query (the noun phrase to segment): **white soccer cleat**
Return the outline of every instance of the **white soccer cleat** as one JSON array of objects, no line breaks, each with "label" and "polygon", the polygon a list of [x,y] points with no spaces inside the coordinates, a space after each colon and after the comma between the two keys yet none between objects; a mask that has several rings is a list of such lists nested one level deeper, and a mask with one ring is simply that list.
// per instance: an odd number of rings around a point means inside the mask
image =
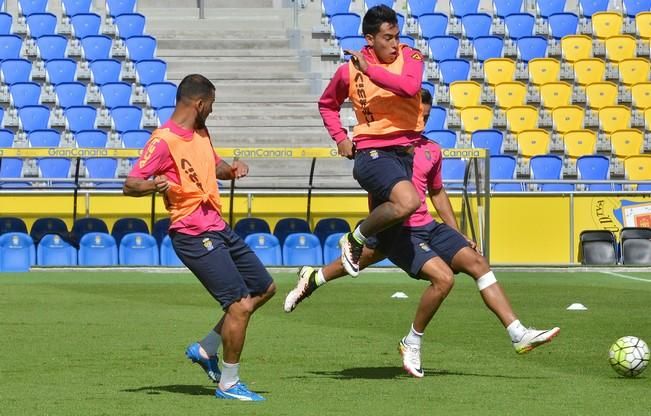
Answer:
[{"label": "white soccer cleat", "polygon": [[342,236],[339,242],[341,249],[341,261],[344,268],[351,277],[357,277],[359,274],[359,263],[363,248],[363,244],[360,244],[353,236],[352,232],[348,232]]},{"label": "white soccer cleat", "polygon": [[408,344],[405,343],[404,337],[399,343],[398,350],[402,356],[403,364],[403,368],[410,374],[415,377],[420,378],[424,377],[424,371],[421,366],[420,347]]},{"label": "white soccer cleat", "polygon": [[293,311],[297,306],[301,302],[305,299],[310,296],[313,291],[317,288],[314,279],[309,279],[318,272],[314,268],[307,266],[302,266],[298,273],[298,281],[296,287],[287,294],[284,304],[284,311],[288,313]]},{"label": "white soccer cleat", "polygon": [[539,330],[532,328],[528,328],[522,338],[517,342],[513,342],[513,346],[518,354],[524,354],[539,346],[549,342],[560,332],[560,328],[556,327],[548,330]]}]

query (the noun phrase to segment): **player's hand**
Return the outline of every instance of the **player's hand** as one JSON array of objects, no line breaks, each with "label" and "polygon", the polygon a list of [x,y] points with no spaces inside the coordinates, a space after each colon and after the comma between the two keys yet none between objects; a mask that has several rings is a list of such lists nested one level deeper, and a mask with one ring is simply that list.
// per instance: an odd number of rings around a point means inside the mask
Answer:
[{"label": "player's hand", "polygon": [[155,176],[153,180],[155,188],[155,192],[157,192],[163,194],[169,189],[170,185],[168,178],[164,175],[158,175],[160,176]]},{"label": "player's hand", "polygon": [[239,179],[248,175],[249,168],[247,164],[243,162],[235,159],[231,165],[231,170],[233,178]]},{"label": "player's hand", "polygon": [[476,248],[478,247],[476,242],[473,240],[466,237],[466,239],[470,247],[471,248],[481,254],[481,252]]},{"label": "player's hand", "polygon": [[351,60],[356,69],[360,71],[365,74],[368,68],[368,64],[363,54],[359,51],[346,50],[344,50],[344,54],[351,55]]},{"label": "player's hand", "polygon": [[338,152],[339,155],[345,157],[349,159],[353,159],[354,157],[355,150],[353,142],[349,139],[347,138],[337,144]]}]

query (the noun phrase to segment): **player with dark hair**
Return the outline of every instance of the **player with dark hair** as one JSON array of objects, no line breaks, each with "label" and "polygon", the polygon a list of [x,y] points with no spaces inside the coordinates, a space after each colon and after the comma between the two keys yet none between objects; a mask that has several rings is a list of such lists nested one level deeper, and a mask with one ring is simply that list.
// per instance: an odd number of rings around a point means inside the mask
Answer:
[{"label": "player with dark hair", "polygon": [[[219,383],[215,393],[217,398],[251,401],[264,400],[261,396],[249,390],[239,379],[239,363],[248,324],[252,314],[275,294],[275,285],[270,275],[255,254],[222,218],[217,179],[236,179],[248,175],[248,165],[236,160],[230,165],[215,153],[204,121],[211,114],[215,96],[215,86],[202,75],[193,74],[185,77],[178,86],[176,107],[170,119],[162,126],[153,132],[141,156],[125,181],[123,191],[125,195],[139,197],[157,192],[162,194],[171,218],[169,231],[175,251],[181,260],[193,273],[224,310],[224,314],[214,328],[201,341],[191,344],[186,351],[187,358],[200,365],[212,381]],[[219,345],[223,344],[222,368],[220,373],[217,353]]]},{"label": "player with dark hair", "polygon": [[433,98],[431,94],[427,89],[423,88],[422,90],[421,88],[421,100],[423,108],[423,121],[426,126],[431,110],[433,101]]}]

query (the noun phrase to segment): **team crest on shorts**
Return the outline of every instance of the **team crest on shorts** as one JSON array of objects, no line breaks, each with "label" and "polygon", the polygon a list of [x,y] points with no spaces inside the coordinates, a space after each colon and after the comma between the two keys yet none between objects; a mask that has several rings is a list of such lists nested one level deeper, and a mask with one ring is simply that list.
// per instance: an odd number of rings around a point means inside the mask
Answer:
[{"label": "team crest on shorts", "polygon": [[212,251],[214,248],[212,241],[208,238],[204,238],[202,241],[203,246],[209,251]]},{"label": "team crest on shorts", "polygon": [[427,243],[421,242],[420,244],[419,242],[419,247],[425,252],[430,252],[431,250],[431,249]]},{"label": "team crest on shorts", "polygon": [[369,156],[370,155],[372,159],[377,159],[379,156],[378,152],[376,151],[378,150],[372,150],[369,152]]}]

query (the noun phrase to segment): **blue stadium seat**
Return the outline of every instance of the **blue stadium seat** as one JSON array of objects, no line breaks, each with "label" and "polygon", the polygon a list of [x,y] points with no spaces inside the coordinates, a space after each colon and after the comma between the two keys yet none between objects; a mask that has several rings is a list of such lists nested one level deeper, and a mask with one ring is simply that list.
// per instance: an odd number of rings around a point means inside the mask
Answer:
[{"label": "blue stadium seat", "polygon": [[581,15],[588,18],[591,18],[593,14],[602,11],[607,11],[608,7],[609,0],[579,0],[579,10],[581,11]]},{"label": "blue stadium seat", "polygon": [[119,264],[131,266],[159,266],[159,249],[157,244],[155,238],[147,233],[135,232],[124,235],[121,242],[117,243],[119,247]]},{"label": "blue stadium seat", "polygon": [[35,264],[35,249],[34,244],[30,236],[25,233],[19,232],[12,232],[0,235],[0,272],[25,272],[29,271],[30,266]]},{"label": "blue stadium seat", "polygon": [[132,130],[141,129],[142,111],[139,107],[131,106],[125,106],[121,107],[116,107],[111,110],[111,117],[113,121],[113,125],[115,130],[121,133],[128,130]]},{"label": "blue stadium seat", "polygon": [[31,82],[18,82],[9,86],[10,96],[11,107],[20,108],[28,106],[38,105],[40,100],[41,88],[39,84]]},{"label": "blue stadium seat", "polygon": [[21,175],[23,164],[23,159],[15,158],[9,158],[5,157],[0,160],[0,178],[20,178],[23,176]]},{"label": "blue stadium seat", "polygon": [[12,17],[10,14],[2,12],[1,14],[0,12],[0,35],[6,35],[11,34],[12,26]]},{"label": "blue stadium seat", "polygon": [[445,108],[437,106],[432,106],[429,117],[425,125],[424,130],[426,132],[434,130],[442,130],[446,129],[447,112]]},{"label": "blue stadium seat", "polygon": [[129,130],[122,133],[121,137],[122,143],[125,148],[129,148],[142,149],[150,138],[151,134],[148,130]]},{"label": "blue stadium seat", "polygon": [[17,217],[4,216],[0,218],[0,234],[13,233],[11,232],[23,233],[27,234],[27,227],[25,223],[22,219]]},{"label": "blue stadium seat", "polygon": [[351,231],[350,226],[346,220],[339,218],[324,218],[319,220],[315,226],[313,234],[317,236],[322,246],[324,246],[326,240],[329,236],[333,234],[337,234],[346,233]]},{"label": "blue stadium seat", "polygon": [[457,59],[459,55],[459,45],[460,41],[457,37],[449,36],[437,36],[429,39],[428,42],[429,56],[432,61],[439,62],[444,60]]},{"label": "blue stadium seat", "polygon": [[577,34],[579,19],[577,15],[573,13],[554,13],[548,17],[549,33],[554,39],[559,40],[565,36]]},{"label": "blue stadium seat", "polygon": [[107,143],[107,135],[104,131],[96,129],[90,130],[81,130],[74,133],[74,136],[78,147],[85,148],[105,148]]},{"label": "blue stadium seat", "polygon": [[457,17],[461,17],[465,16],[469,14],[473,14],[477,13],[479,5],[479,0],[450,0],[450,11],[453,16]]},{"label": "blue stadium seat", "polygon": [[651,11],[651,0],[623,0],[623,8],[625,13],[628,17],[633,18],[640,12]]},{"label": "blue stadium seat", "polygon": [[103,35],[90,35],[81,39],[84,60],[91,61],[98,59],[109,59],[112,46],[112,41],[110,37]]},{"label": "blue stadium seat", "polygon": [[125,39],[134,36],[140,36],[144,34],[145,22],[145,16],[138,13],[126,13],[115,16],[116,29],[116,33],[120,38]]},{"label": "blue stadium seat", "polygon": [[28,28],[28,32],[30,37],[35,38],[46,35],[54,35],[57,23],[57,17],[50,13],[35,13],[27,16],[26,20]]},{"label": "blue stadium seat", "polygon": [[62,11],[65,16],[73,16],[77,14],[83,13],[87,13],[91,10],[92,2],[94,0],[62,0]]},{"label": "blue stadium seat", "polygon": [[493,4],[494,14],[502,19],[511,14],[518,13],[522,10],[523,0],[493,0],[492,2]]},{"label": "blue stadium seat", "polygon": [[129,106],[132,93],[132,85],[124,82],[109,82],[100,86],[100,90],[102,98],[102,105],[109,109],[120,107]]},{"label": "blue stadium seat", "polygon": [[126,217],[128,218],[119,218],[113,225],[111,230],[111,234],[115,239],[117,244],[120,245],[122,239],[126,234],[133,233],[142,233],[149,234],[149,229],[145,221],[139,218]]},{"label": "blue stadium seat", "polygon": [[[610,176],[610,161],[607,157],[600,155],[586,155],[578,158],[576,163],[577,173],[577,179],[582,180],[608,180]],[[602,184],[587,184],[586,190],[591,191],[608,191],[621,190],[621,185],[612,186],[611,184],[604,183]]]},{"label": "blue stadium seat", "polygon": [[492,19],[490,15],[483,13],[471,13],[463,16],[461,20],[462,24],[464,37],[470,39],[474,39],[481,36],[489,36],[490,34],[492,23]]},{"label": "blue stadium seat", "polygon": [[115,83],[120,81],[120,76],[122,67],[119,61],[112,59],[99,59],[94,61],[90,62],[89,67],[91,71],[92,78],[91,79],[93,83],[101,86],[108,83]]},{"label": "blue stadium seat", "polygon": [[163,82],[161,83],[155,83],[149,84],[146,88],[148,99],[148,105],[154,109],[158,109],[162,107],[173,107],[176,103],[176,97],[177,87],[174,83],[168,82]]},{"label": "blue stadium seat", "polygon": [[517,14],[512,14],[505,17],[505,30],[508,37],[512,39],[519,39],[525,37],[530,37],[534,34],[535,18],[533,15],[526,13],[515,13]]},{"label": "blue stadium seat", "polygon": [[16,59],[20,58],[20,53],[22,45],[22,40],[19,36],[15,35],[0,35],[0,61],[8,59]]},{"label": "blue stadium seat", "polygon": [[433,98],[435,95],[436,91],[435,87],[433,83],[428,81],[423,81],[421,84],[421,88],[426,90],[429,91],[430,94]]},{"label": "blue stadium seat", "polygon": [[29,132],[35,130],[47,129],[49,123],[50,111],[48,107],[39,105],[34,105],[30,106],[25,106],[18,109],[18,114],[22,130]]},{"label": "blue stadium seat", "polygon": [[49,234],[54,235],[54,234],[58,235],[65,240],[68,241],[69,237],[69,232],[66,223],[62,219],[53,217],[46,217],[35,220],[31,227],[30,234],[35,244],[38,244],[45,235]]},{"label": "blue stadium seat", "polygon": [[435,9],[436,4],[436,0],[407,0],[408,9],[411,16],[415,17],[420,21],[420,16],[425,15],[423,14],[433,13]]},{"label": "blue stadium seat", "polygon": [[395,4],[395,0],[364,0],[364,4],[365,10],[367,10],[372,7],[380,5],[385,5],[388,7],[393,8],[394,4]]},{"label": "blue stadium seat", "polygon": [[414,38],[410,36],[401,36],[400,39],[400,43],[406,44],[407,45],[412,48],[414,48],[416,43]]},{"label": "blue stadium seat", "polygon": [[45,35],[47,36],[42,36],[36,39],[36,43],[38,50],[38,55],[41,60],[46,61],[53,59],[64,59],[66,55],[66,50],[68,41],[64,36],[58,35]]},{"label": "blue stadium seat", "polygon": [[266,233],[255,233],[248,235],[245,239],[245,243],[253,250],[260,260],[265,266],[278,266],[283,264],[282,261],[281,248],[278,240],[274,235]]},{"label": "blue stadium seat", "polygon": [[547,49],[547,41],[544,37],[538,36],[534,36],[530,37],[523,37],[517,40],[518,57],[520,61],[528,62],[532,59],[537,58],[542,58],[546,57]]},{"label": "blue stadium seat", "polygon": [[162,107],[156,110],[157,118],[158,116],[158,124],[159,126],[164,124],[165,122],[169,120],[175,109],[175,107],[169,106],[165,107]]},{"label": "blue stadium seat", "polygon": [[145,86],[152,83],[163,82],[166,80],[166,72],[167,66],[164,61],[157,59],[153,59],[151,60],[142,60],[136,63],[135,65],[138,83]]},{"label": "blue stadium seat", "polygon": [[71,165],[71,160],[67,158],[57,158],[41,158],[37,159],[37,164],[41,178],[52,179],[64,179],[69,178],[70,167]]},{"label": "blue stadium seat", "polygon": [[341,258],[341,248],[339,244],[339,241],[344,234],[345,233],[336,233],[328,236],[323,244],[323,258],[324,264],[328,264],[337,259]]},{"label": "blue stadium seat", "polygon": [[18,4],[19,16],[28,16],[35,13],[42,13],[46,12],[48,0],[18,0]]},{"label": "blue stadium seat", "polygon": [[[81,240],[83,236],[89,233],[103,233],[109,235],[108,227],[104,221],[98,218],[90,217],[83,217],[85,218],[80,218],[75,221],[72,228],[70,232],[70,240],[73,245],[78,245]],[[111,237],[111,238],[115,244],[113,237]]]},{"label": "blue stadium seat", "polygon": [[248,217],[238,220],[234,227],[234,232],[242,238],[246,238],[248,235],[256,233],[264,233],[271,234],[270,228],[268,224],[265,220],[261,218],[252,217]]},{"label": "blue stadium seat", "polygon": [[101,22],[101,17],[94,13],[79,13],[81,14],[76,14],[71,17],[72,32],[73,36],[79,39],[89,36],[95,36],[100,34]]},{"label": "blue stadium seat", "polygon": [[345,13],[349,12],[351,0],[322,0],[322,4],[323,14],[329,18],[333,15],[339,13]]},{"label": "blue stadium seat", "polygon": [[75,82],[77,65],[76,62],[70,59],[52,59],[45,62],[46,75],[46,79],[49,84],[56,85],[63,82]]},{"label": "blue stadium seat", "polygon": [[[539,155],[531,158],[530,161],[530,175],[531,179],[554,180],[558,180],[562,179],[562,174],[563,162],[561,157],[554,155]],[[570,184],[547,184],[539,184],[541,191],[558,191],[573,190],[574,186]]]},{"label": "blue stadium seat", "polygon": [[[441,171],[441,175],[447,189],[463,189],[463,181],[465,173],[466,161],[462,159],[458,158],[444,158],[442,164]],[[457,181],[455,182],[447,183],[450,181]]]},{"label": "blue stadium seat", "polygon": [[74,106],[81,106],[85,105],[86,93],[86,86],[79,82],[66,82],[55,85],[55,91],[57,99],[57,106],[65,109],[66,108]]},{"label": "blue stadium seat", "polygon": [[58,234],[46,234],[41,238],[36,250],[36,263],[40,266],[77,266],[77,250]]},{"label": "blue stadium seat", "polygon": [[498,155],[503,153],[503,135],[501,131],[492,129],[487,130],[478,130],[472,133],[471,136],[472,147],[477,148],[487,148],[491,155]]},{"label": "blue stadium seat", "polygon": [[544,18],[544,19],[548,19],[552,14],[558,13],[562,13],[564,12],[566,0],[548,0],[544,1],[537,1],[536,3],[538,15]]},{"label": "blue stadium seat", "polygon": [[[14,134],[12,131],[5,129],[0,129],[0,147],[12,147],[13,145],[14,138]],[[0,111],[0,123],[1,123],[3,111]]]},{"label": "blue stadium seat", "polygon": [[517,163],[515,157],[508,155],[494,155],[490,157],[490,179],[494,191],[514,192],[513,191],[519,192],[524,190],[521,183],[500,183],[496,180],[502,179],[511,180],[516,179],[516,169]]},{"label": "blue stadium seat", "polygon": [[304,220],[300,218],[293,218],[284,218],[278,221],[274,228],[273,233],[278,239],[280,244],[283,245],[287,236],[293,233],[311,233],[308,223]]},{"label": "blue stadium seat", "polygon": [[112,236],[104,232],[90,232],[85,234],[81,238],[79,243],[78,262],[80,266],[112,266],[118,264],[118,249],[115,241]]},{"label": "blue stadium seat", "polygon": [[441,82],[444,84],[449,84],[455,81],[462,81],[468,80],[470,72],[470,64],[467,60],[453,59],[448,60],[444,60],[439,63],[439,69],[441,76]]},{"label": "blue stadium seat", "polygon": [[396,267],[396,265],[387,258],[384,259],[372,265],[375,267]]},{"label": "blue stadium seat", "polygon": [[165,235],[160,246],[160,260],[161,266],[172,267],[182,267],[184,266],[182,262],[176,253],[173,247],[171,239],[168,235]]},{"label": "blue stadium seat", "polygon": [[120,15],[120,14],[131,13],[135,11],[136,4],[136,0],[106,0],[105,4],[107,15],[114,18]]},{"label": "blue stadium seat", "polygon": [[[342,51],[345,50],[360,51],[363,47],[367,45],[366,39],[362,36],[351,36],[349,37],[345,37],[339,40],[339,44]],[[350,57],[350,55],[344,55],[344,59],[347,61]]]},{"label": "blue stadium seat", "polygon": [[401,34],[403,34],[405,19],[404,15],[400,13],[396,13],[396,17],[398,22],[399,32]]},{"label": "blue stadium seat", "polygon": [[474,39],[473,42],[474,57],[478,62],[483,62],[488,59],[495,58],[501,58],[503,55],[503,50],[504,42],[502,38],[495,36],[482,36]]},{"label": "blue stadium seat", "polygon": [[441,129],[439,130],[430,130],[425,132],[424,136],[429,140],[435,142],[439,144],[441,148],[455,148],[457,139],[455,132],[448,130]]},{"label": "blue stadium seat", "polygon": [[136,62],[143,60],[150,60],[155,58],[156,46],[156,39],[150,36],[133,36],[125,40],[129,60]]},{"label": "blue stadium seat", "polygon": [[28,141],[32,147],[58,147],[60,143],[61,138],[60,133],[55,130],[51,129],[47,129],[43,130],[35,130],[30,132],[27,137]]},{"label": "blue stadium seat", "polygon": [[23,59],[7,59],[1,62],[2,82],[5,84],[10,85],[19,82],[27,82],[31,80],[32,63],[30,61]]},{"label": "blue stadium seat", "polygon": [[360,31],[361,17],[355,13],[342,13],[331,16],[330,21],[334,34],[335,39],[340,39],[349,36],[355,36],[360,35]]},{"label": "blue stadium seat", "polygon": [[152,235],[155,237],[158,244],[161,245],[163,240],[165,236],[168,236],[168,231],[170,224],[170,217],[166,217],[156,221],[153,226]]},{"label": "blue stadium seat", "polygon": [[[89,158],[84,160],[88,175],[87,177],[91,179],[112,179],[116,178],[117,163],[117,159],[111,158]],[[122,188],[122,183],[118,182],[97,182],[96,187],[103,188]]]},{"label": "blue stadium seat", "polygon": [[423,13],[418,18],[418,24],[420,28],[420,32],[423,39],[428,39],[440,36],[446,36],[447,32],[448,19],[447,15],[440,13]]},{"label": "blue stadium seat", "polygon": [[288,266],[315,265],[319,265],[323,264],[323,253],[321,245],[318,238],[313,234],[300,232],[287,235],[282,249],[283,259],[283,265]]},{"label": "blue stadium seat", "polygon": [[84,130],[91,130],[95,128],[96,115],[97,111],[93,106],[73,106],[64,109],[64,114],[66,121],[66,129],[73,132]]}]

